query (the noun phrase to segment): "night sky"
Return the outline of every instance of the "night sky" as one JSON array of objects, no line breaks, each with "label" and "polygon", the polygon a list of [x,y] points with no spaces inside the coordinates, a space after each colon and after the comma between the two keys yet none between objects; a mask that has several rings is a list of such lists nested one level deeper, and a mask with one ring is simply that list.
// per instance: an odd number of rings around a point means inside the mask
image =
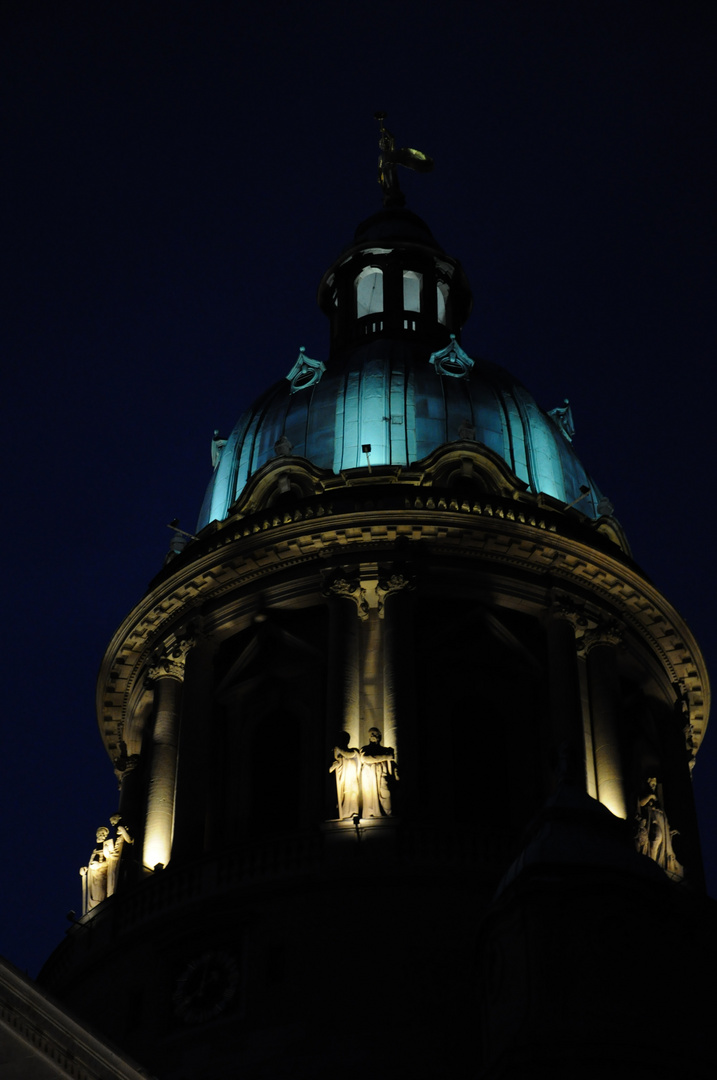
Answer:
[{"label": "night sky", "polygon": [[[47,7],[29,1],[6,4],[0,23],[0,94],[3,134],[2,352],[5,374],[4,617],[6,669],[0,786],[3,884],[0,952],[32,975],[65,933],[65,912],[81,908],[79,871],[118,800],[113,772],[99,738],[94,711],[95,676],[110,636],[162,565],[174,517],[192,531],[210,473],[210,440],[215,427],[227,434],[256,393],[289,372],[301,345],[317,360],[328,356],[328,324],[314,303],[318,281],[360,221],[378,209],[376,109],[385,109],[398,141],[435,157],[432,175],[401,174],[410,208],[425,218],[445,250],[462,261],[474,292],[474,310],[462,337],[466,350],[508,367],[547,409],[571,399],[577,453],[615,508],[638,561],[690,623],[715,678],[714,500],[717,129],[715,5],[684,0],[464,0],[250,5],[209,0],[63,2]],[[717,737],[710,733],[693,774],[711,892],[717,896]]]}]

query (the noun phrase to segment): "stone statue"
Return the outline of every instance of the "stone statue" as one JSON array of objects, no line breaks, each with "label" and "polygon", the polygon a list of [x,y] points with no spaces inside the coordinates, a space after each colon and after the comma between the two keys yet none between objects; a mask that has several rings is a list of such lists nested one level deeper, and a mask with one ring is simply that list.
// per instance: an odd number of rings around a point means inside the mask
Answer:
[{"label": "stone statue", "polygon": [[361,814],[362,818],[391,816],[391,783],[395,776],[394,749],[381,745],[381,731],[373,726],[369,731],[369,744],[361,748],[361,777],[362,807]]},{"label": "stone statue", "polygon": [[215,428],[213,435],[211,446],[211,454],[212,468],[216,468],[221,458],[222,452],[228,440],[221,436],[219,430]]},{"label": "stone statue", "polygon": [[334,773],[336,782],[337,792],[338,814],[340,820],[350,819],[359,815],[359,778],[361,767],[361,756],[357,748],[349,746],[350,737],[347,732],[342,732],[338,738],[338,744],[333,749],[334,760],[331,765],[329,771]]},{"label": "stone statue", "polygon": [[107,878],[108,864],[107,855],[114,847],[113,841],[109,839],[110,831],[105,825],[97,829],[96,836],[97,845],[92,852],[87,866],[81,868],[80,873],[83,880],[83,914],[87,913],[107,898]]},{"label": "stone statue", "polygon": [[118,880],[120,860],[124,844],[134,842],[122,820],[121,815],[115,814],[110,819],[110,823],[116,830],[116,838],[110,837],[110,829],[105,826],[98,828],[96,835],[97,846],[93,850],[88,865],[80,869],[83,885],[83,915],[87,913],[116,891]]},{"label": "stone statue", "polygon": [[573,419],[569,399],[565,398],[564,404],[548,411],[548,415],[553,418],[568,442],[572,442],[575,432]]},{"label": "stone statue", "polygon": [[672,844],[672,836],[679,835],[679,831],[671,828],[658,794],[656,777],[649,777],[647,781],[646,790],[638,800],[637,825],[635,841],[638,851],[652,859],[674,880],[681,880],[684,875],[684,869],[675,856]]},{"label": "stone statue", "polygon": [[124,843],[132,845],[134,841],[122,820],[121,815],[117,814],[110,817],[110,823],[116,830],[115,840],[109,839],[105,842],[107,865],[107,897],[115,894],[119,878],[120,860]]},{"label": "stone statue", "polygon": [[292,456],[293,445],[286,436],[287,435],[283,434],[274,442],[274,454],[277,456]]}]

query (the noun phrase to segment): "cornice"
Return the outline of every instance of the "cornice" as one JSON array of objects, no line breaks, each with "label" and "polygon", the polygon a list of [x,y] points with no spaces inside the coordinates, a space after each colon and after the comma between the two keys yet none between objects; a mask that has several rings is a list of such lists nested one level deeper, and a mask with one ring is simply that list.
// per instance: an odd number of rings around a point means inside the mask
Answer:
[{"label": "cornice", "polygon": [[43,990],[7,962],[0,961],[0,1039],[3,1043],[2,1052],[3,1076],[66,1077],[76,1080],[151,1080],[150,1073],[134,1063],[122,1052],[100,1036],[96,1035],[58,1004]]},{"label": "cornice", "polygon": [[605,615],[619,618],[658,656],[668,678],[686,693],[696,743],[701,740],[709,710],[709,687],[704,661],[690,630],[670,603],[618,547],[603,537],[580,516],[554,510],[532,497],[530,503],[496,495],[469,498],[433,488],[416,490],[398,484],[385,490],[375,476],[373,487],[347,493],[347,489],[298,501],[294,506],[235,517],[207,530],[171,563],[121,625],[110,643],[100,673],[97,698],[99,725],[112,756],[119,723],[125,721],[127,700],[138,680],[144,680],[153,656],[182,639],[204,605],[287,575],[317,579],[311,587],[320,601],[319,572],[332,562],[338,565],[395,557],[394,544],[402,542],[401,558],[447,564],[469,561],[482,574],[530,578],[591,601]]}]

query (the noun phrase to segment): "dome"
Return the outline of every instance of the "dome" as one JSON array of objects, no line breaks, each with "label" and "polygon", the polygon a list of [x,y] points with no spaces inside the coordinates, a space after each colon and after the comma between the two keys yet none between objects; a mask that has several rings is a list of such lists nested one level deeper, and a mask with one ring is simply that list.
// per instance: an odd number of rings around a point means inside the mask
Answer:
[{"label": "dome", "polygon": [[404,207],[381,210],[359,224],[355,232],[354,244],[391,240],[422,244],[442,253],[442,249],[437,243],[426,223],[417,215]]},{"label": "dome", "polygon": [[328,364],[307,357],[303,349],[287,375],[258,398],[239,420],[219,455],[197,526],[225,519],[252,475],[272,458],[292,454],[333,473],[370,466],[408,466],[420,461],[442,446],[459,441],[474,442],[497,454],[532,493],[548,495],[566,504],[577,502],[582,513],[597,519],[600,494],[572,450],[568,410],[543,411],[523,385],[498,366],[470,356],[460,346],[459,334],[471,306],[470,290],[459,263],[443,252],[422,220],[404,208],[380,211],[357,227],[355,239],[323,277],[318,301],[331,320],[331,350]]},{"label": "dome", "polygon": [[[350,363],[337,370],[306,372],[306,361],[298,360],[299,374],[281,380],[261,395],[239,420],[225,446],[208,489],[198,527],[223,519],[251,476],[270,459],[287,451],[335,473],[366,466],[367,458],[361,447],[368,445],[370,465],[410,465],[444,444],[468,438],[496,452],[533,493],[544,493],[568,504],[580,498],[582,486],[590,489],[579,504],[582,512],[596,519],[600,495],[556,421],[540,409],[530,393],[500,367],[467,356],[454,342],[436,362],[436,353],[403,343],[378,340],[357,349]],[[298,385],[303,375],[308,385]]]}]

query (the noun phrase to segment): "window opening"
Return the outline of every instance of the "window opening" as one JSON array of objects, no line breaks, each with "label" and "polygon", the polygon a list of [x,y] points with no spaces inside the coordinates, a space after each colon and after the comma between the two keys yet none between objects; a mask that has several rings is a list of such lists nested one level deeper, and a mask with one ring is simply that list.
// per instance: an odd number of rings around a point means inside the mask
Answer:
[{"label": "window opening", "polygon": [[446,325],[446,309],[449,290],[448,285],[440,280],[437,284],[437,313],[438,321],[442,324]]},{"label": "window opening", "polygon": [[383,275],[381,269],[374,267],[366,267],[358,275],[355,282],[357,311],[357,317],[361,318],[371,314],[383,311]]},{"label": "window opening", "polygon": [[403,306],[405,311],[421,312],[421,300],[422,284],[423,274],[408,270],[403,270]]}]

